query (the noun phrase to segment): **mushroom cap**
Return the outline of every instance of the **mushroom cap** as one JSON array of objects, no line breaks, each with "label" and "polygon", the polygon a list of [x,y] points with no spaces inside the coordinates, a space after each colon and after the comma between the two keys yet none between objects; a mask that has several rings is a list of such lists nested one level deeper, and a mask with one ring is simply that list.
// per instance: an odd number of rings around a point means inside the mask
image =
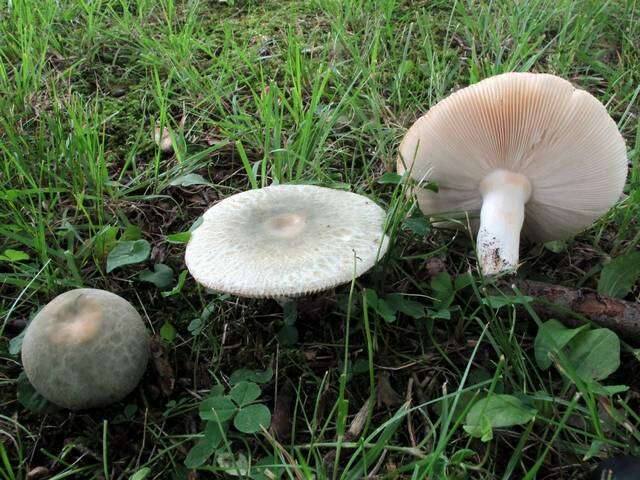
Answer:
[{"label": "mushroom cap", "polygon": [[27,377],[36,390],[49,401],[65,408],[76,410],[104,406],[122,399],[136,387],[146,368],[149,354],[149,337],[142,319],[133,306],[120,296],[103,290],[82,288],[68,291],[56,297],[41,310],[27,327],[22,346],[22,361]]},{"label": "mushroom cap", "polygon": [[384,235],[385,211],[367,197],[349,192],[308,185],[279,185],[246,191],[224,199],[206,211],[201,225],[193,231],[186,249],[185,262],[192,276],[201,284],[211,289],[244,297],[267,298],[294,297],[328,289],[347,282],[369,270],[386,252],[389,239]]},{"label": "mushroom cap", "polygon": [[400,173],[410,168],[412,178],[435,180],[440,188],[438,194],[419,187],[415,189],[420,208],[426,214],[465,212],[472,214],[479,212],[483,201],[478,187],[481,180],[494,170],[501,169],[523,174],[531,182],[532,194],[526,206],[523,234],[533,241],[546,241],[568,237],[584,229],[609,210],[620,197],[625,183],[628,167],[624,140],[602,103],[586,91],[574,88],[571,83],[554,75],[527,73],[507,73],[489,78],[458,91],[438,103],[411,126],[401,144],[397,168]]}]

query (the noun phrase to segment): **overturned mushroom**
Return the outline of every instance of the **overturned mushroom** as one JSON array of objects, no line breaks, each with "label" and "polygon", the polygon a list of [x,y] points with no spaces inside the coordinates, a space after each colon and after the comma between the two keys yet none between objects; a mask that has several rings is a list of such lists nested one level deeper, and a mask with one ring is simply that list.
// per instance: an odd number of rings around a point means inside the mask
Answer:
[{"label": "overturned mushroom", "polygon": [[477,248],[480,265],[485,276],[515,269],[518,265],[520,233],[534,241],[548,241],[567,237],[589,226],[612,207],[621,195],[628,168],[624,141],[615,123],[600,102],[590,94],[553,75],[525,73],[506,73],[485,80],[456,92],[433,107],[409,129],[400,146],[398,171],[410,170],[412,178],[435,180],[439,186],[438,193],[419,188],[415,191],[421,210],[427,215],[460,212],[480,213]]},{"label": "overturned mushroom", "polygon": [[205,212],[202,224],[193,231],[186,249],[185,262],[192,276],[201,284],[211,289],[240,296],[285,299],[325,290],[350,281],[370,269],[386,252],[389,240],[384,233],[385,211],[368,198],[354,193],[307,185],[278,185],[243,192],[224,199]]},{"label": "overturned mushroom", "polygon": [[34,388],[48,400],[62,407],[75,410],[103,406],[122,399],[135,388],[146,368],[149,352],[149,338],[141,317],[130,303],[113,293],[96,289],[75,289],[59,295],[44,307],[34,318],[27,328],[22,346],[22,361],[27,376]]}]

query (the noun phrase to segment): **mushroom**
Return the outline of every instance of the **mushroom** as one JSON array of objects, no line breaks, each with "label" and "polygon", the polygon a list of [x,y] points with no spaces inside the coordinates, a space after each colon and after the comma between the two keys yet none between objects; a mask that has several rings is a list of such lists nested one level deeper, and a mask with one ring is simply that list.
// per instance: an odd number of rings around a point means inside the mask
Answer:
[{"label": "mushroom", "polygon": [[243,192],[224,199],[205,212],[202,224],[193,231],[186,249],[185,260],[188,269],[197,282],[210,289],[245,297],[286,299],[325,290],[350,281],[370,269],[387,250],[389,240],[384,233],[385,211],[366,197],[349,192],[308,185],[278,185]]},{"label": "mushroom", "polygon": [[68,291],[56,297],[41,310],[27,327],[22,346],[22,361],[27,377],[35,389],[48,400],[62,407],[75,410],[104,406],[123,398],[135,388],[146,368],[149,354],[149,337],[142,319],[133,306],[120,296],[103,290],[82,288]]},{"label": "mushroom", "polygon": [[441,101],[411,126],[401,144],[397,167],[400,174],[409,169],[410,176],[420,182],[426,179],[437,181],[438,193],[419,188],[414,189],[421,211],[430,215],[456,212],[481,213],[476,246],[482,272],[487,276],[516,269],[518,264],[520,234],[534,241],[544,242],[568,237],[588,227],[614,205],[622,193],[628,168],[624,141],[615,123],[601,103],[588,92],[574,88],[568,81],[549,74],[508,73],[492,77],[458,91]]}]

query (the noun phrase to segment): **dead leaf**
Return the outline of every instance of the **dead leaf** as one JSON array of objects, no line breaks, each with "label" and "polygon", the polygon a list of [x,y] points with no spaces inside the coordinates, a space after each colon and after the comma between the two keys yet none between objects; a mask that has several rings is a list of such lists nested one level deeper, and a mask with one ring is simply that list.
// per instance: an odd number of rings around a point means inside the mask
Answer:
[{"label": "dead leaf", "polygon": [[36,480],[48,477],[50,474],[49,470],[45,467],[41,466],[39,466],[30,470],[27,474],[27,480]]},{"label": "dead leaf", "polygon": [[371,402],[371,398],[368,398],[358,412],[354,417],[351,422],[348,430],[345,436],[345,441],[352,441],[358,439],[360,435],[368,417]]},{"label": "dead leaf", "polygon": [[270,431],[275,438],[281,441],[288,439],[291,433],[291,406],[293,398],[293,388],[291,384],[287,382],[283,388],[278,393],[277,400],[274,409],[271,421]]},{"label": "dead leaf", "polygon": [[429,278],[433,278],[440,273],[446,271],[446,264],[442,259],[433,257],[435,258],[429,258],[425,263],[426,270]]},{"label": "dead leaf", "polygon": [[402,402],[400,395],[393,389],[390,383],[389,377],[389,373],[383,370],[378,376],[377,394],[377,398],[378,406],[383,405],[390,407],[400,405]]},{"label": "dead leaf", "polygon": [[169,361],[166,346],[162,340],[157,334],[151,337],[151,353],[153,365],[158,376],[159,384],[161,391],[164,396],[170,396],[174,389],[175,383],[175,375],[172,367]]}]

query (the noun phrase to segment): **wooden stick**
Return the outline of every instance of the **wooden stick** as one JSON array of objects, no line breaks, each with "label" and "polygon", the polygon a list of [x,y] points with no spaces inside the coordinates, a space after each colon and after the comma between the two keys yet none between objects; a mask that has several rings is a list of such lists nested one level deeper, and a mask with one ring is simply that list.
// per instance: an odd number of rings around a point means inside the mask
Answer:
[{"label": "wooden stick", "polygon": [[[514,286],[523,294],[535,298],[531,305],[535,312],[544,319],[555,318],[570,326],[580,326],[587,320],[603,327],[608,328],[615,332],[630,343],[635,345],[640,344],[640,303],[621,300],[601,295],[589,288],[577,289],[536,281],[519,279],[512,277],[504,277],[496,282],[501,291],[512,291]],[[446,264],[441,260],[434,257],[426,261],[426,267],[430,278],[446,270]]]},{"label": "wooden stick", "polygon": [[546,318],[555,318],[570,326],[579,326],[587,319],[598,325],[611,329],[632,343],[640,343],[640,304],[601,295],[590,289],[577,289],[535,281],[517,279],[508,285],[515,285],[520,292],[535,299],[532,306],[536,313]]}]

